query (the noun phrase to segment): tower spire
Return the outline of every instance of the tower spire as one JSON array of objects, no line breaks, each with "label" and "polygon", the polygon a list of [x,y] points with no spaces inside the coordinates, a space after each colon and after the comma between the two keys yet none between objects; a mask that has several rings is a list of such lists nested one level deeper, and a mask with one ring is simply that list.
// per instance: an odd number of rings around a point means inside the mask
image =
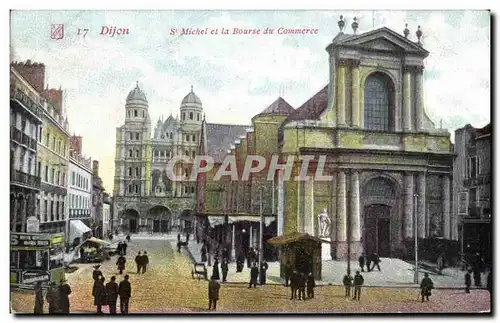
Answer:
[{"label": "tower spire", "polygon": [[193,85],[191,85],[191,93],[193,93]]}]

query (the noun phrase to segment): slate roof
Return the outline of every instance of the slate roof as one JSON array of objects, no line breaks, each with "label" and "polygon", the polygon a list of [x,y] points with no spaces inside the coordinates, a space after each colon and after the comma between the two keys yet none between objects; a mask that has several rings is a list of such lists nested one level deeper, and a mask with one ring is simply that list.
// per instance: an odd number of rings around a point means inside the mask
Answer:
[{"label": "slate roof", "polygon": [[327,107],[328,99],[328,85],[327,85],[318,92],[301,106],[298,108],[286,118],[282,125],[284,125],[292,121],[301,120],[319,120],[320,116],[324,111]]},{"label": "slate roof", "polygon": [[207,150],[206,154],[214,158],[214,162],[218,163],[222,162],[231,146],[234,142],[240,138],[240,136],[246,135],[246,129],[250,128],[250,126],[246,125],[215,124],[211,123],[206,123],[206,132],[207,140],[206,144]]},{"label": "slate roof", "polygon": [[296,110],[287,102],[282,97],[278,97],[272,104],[257,115],[256,116],[267,114],[281,114],[288,115],[294,112]]}]

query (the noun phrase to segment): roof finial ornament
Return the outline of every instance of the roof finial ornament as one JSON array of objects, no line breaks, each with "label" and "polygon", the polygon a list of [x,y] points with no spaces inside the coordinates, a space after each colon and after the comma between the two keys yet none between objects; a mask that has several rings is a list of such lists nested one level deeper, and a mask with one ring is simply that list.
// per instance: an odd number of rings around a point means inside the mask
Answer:
[{"label": "roof finial ornament", "polygon": [[405,27],[405,28],[403,32],[406,39],[407,37],[408,39],[408,37],[410,33],[409,28],[408,30],[408,25],[406,22]]},{"label": "roof finial ornament", "polygon": [[205,113],[203,113],[203,121],[205,121]]},{"label": "roof finial ornament", "polygon": [[191,85],[191,93],[195,93],[193,91],[193,85]]},{"label": "roof finial ornament", "polygon": [[355,16],[353,19],[353,24],[352,22],[351,26],[355,35],[357,32],[357,30],[359,26],[359,22],[358,24],[357,19]]},{"label": "roof finial ornament", "polygon": [[138,79],[136,82],[136,88],[139,88],[138,83]]},{"label": "roof finial ornament", "polygon": [[341,33],[342,33],[345,26],[345,21],[344,23],[343,15],[341,15],[340,18],[339,22],[338,20],[338,25]]},{"label": "roof finial ornament", "polygon": [[422,27],[418,26],[418,31],[417,29],[416,34],[418,41],[418,43],[421,44],[421,38],[423,33],[422,32],[420,28]]}]

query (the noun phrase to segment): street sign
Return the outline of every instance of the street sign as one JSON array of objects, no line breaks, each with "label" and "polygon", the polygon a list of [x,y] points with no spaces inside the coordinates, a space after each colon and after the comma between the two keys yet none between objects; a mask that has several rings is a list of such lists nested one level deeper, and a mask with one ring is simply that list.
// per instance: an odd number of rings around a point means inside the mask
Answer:
[{"label": "street sign", "polygon": [[26,231],[35,233],[39,232],[39,228],[40,222],[37,217],[33,216],[31,216],[27,218],[26,223],[27,228]]},{"label": "street sign", "polygon": [[50,247],[51,238],[51,234],[37,234],[15,233],[10,233],[10,248],[35,247]]},{"label": "street sign", "polygon": [[34,271],[26,270],[21,273],[21,284],[33,284],[37,282],[46,282],[50,281],[50,272],[48,271]]}]

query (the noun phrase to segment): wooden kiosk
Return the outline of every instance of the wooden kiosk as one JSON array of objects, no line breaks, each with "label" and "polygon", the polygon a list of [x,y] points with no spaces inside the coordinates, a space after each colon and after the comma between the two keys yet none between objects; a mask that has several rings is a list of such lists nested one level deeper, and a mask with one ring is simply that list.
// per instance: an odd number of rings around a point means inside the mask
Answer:
[{"label": "wooden kiosk", "polygon": [[269,239],[267,243],[281,248],[280,267],[280,277],[285,278],[285,272],[286,264],[291,265],[292,269],[307,274],[312,271],[315,280],[321,280],[322,264],[322,258],[321,247],[323,240],[305,233],[293,232]]}]

